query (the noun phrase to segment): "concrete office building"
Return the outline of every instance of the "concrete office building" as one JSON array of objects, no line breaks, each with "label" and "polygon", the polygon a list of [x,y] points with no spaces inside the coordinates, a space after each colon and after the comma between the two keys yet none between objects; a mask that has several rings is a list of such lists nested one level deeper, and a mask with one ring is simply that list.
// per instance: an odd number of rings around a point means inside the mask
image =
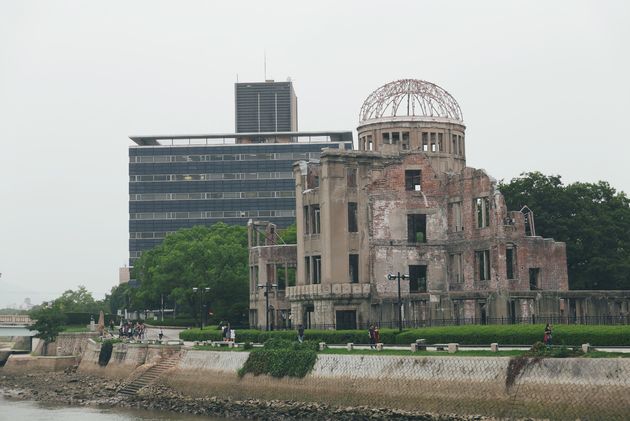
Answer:
[{"label": "concrete office building", "polygon": [[297,98],[291,81],[283,82],[266,81],[261,83],[235,83],[235,99],[236,133],[270,132],[298,132]]}]

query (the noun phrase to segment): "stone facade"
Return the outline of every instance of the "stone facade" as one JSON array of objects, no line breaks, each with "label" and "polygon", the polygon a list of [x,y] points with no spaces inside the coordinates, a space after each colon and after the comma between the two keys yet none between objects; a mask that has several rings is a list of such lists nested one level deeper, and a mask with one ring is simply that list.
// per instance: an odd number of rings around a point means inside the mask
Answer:
[{"label": "stone facade", "polygon": [[[362,121],[357,129],[359,151],[325,149],[319,159],[294,163],[297,235],[295,286],[289,286],[272,308],[285,308],[290,304],[290,318],[294,325],[302,324],[309,328],[363,328],[374,322],[389,327],[397,326],[399,316],[404,326],[471,323],[552,322],[606,314],[610,317],[628,317],[628,293],[611,291],[606,299],[593,299],[594,292],[569,292],[565,244],[536,234],[534,213],[530,209],[508,210],[495,180],[483,170],[466,166],[465,128],[457,102],[445,91],[427,82],[406,80],[383,86],[385,92],[374,91],[361,109]],[[250,247],[250,264],[274,274],[275,251]],[[250,305],[260,314],[261,299],[256,299],[257,289],[252,283]],[[261,283],[271,282],[258,272],[249,278]],[[405,275],[398,282],[396,274]],[[273,243],[264,246],[276,248]]]}]

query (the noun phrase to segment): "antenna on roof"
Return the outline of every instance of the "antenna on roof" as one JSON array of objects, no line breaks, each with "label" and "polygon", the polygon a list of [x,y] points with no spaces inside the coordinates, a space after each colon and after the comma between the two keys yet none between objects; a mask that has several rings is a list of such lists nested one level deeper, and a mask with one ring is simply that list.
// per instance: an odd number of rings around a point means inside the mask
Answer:
[{"label": "antenna on roof", "polygon": [[264,50],[264,81],[268,80],[267,79],[266,74],[266,50]]}]

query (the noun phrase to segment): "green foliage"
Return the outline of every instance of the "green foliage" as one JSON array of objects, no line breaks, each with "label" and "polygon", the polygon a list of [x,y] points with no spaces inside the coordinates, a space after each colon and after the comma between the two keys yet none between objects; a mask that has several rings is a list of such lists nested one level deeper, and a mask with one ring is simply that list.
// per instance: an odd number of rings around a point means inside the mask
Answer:
[{"label": "green foliage", "polygon": [[100,366],[107,366],[108,362],[110,361],[113,348],[113,344],[119,341],[109,340],[105,340],[101,345],[98,362]]},{"label": "green foliage", "polygon": [[566,243],[569,280],[571,289],[630,289],[630,200],[624,192],[618,192],[606,182],[588,183],[577,182],[564,186],[560,176],[546,176],[539,172],[523,173],[508,183],[500,183],[499,188],[504,196],[508,210],[520,210],[525,204],[534,211],[536,234],[555,239]]},{"label": "green foliage", "polygon": [[[430,344],[455,342],[464,345],[488,344],[496,342],[502,345],[529,345],[543,339],[544,325],[474,325],[424,328],[404,330],[401,334],[395,329],[380,329],[380,341],[386,344],[400,344],[407,345],[416,341],[416,339],[423,338]],[[630,326],[566,325],[555,325],[554,330],[554,344],[571,346],[586,343],[596,346],[630,346]],[[331,330],[306,330],[305,338],[314,343],[323,342],[330,344],[345,344],[351,342],[357,344],[369,344],[369,338],[366,330],[335,331]],[[297,344],[297,335],[295,331],[277,331],[237,330],[237,337],[240,342],[264,343],[270,338],[284,339]],[[221,332],[217,330],[209,330],[189,329],[180,333],[180,339],[188,341],[221,340]]]},{"label": "green foliage", "polygon": [[253,344],[250,342],[245,342],[243,346],[243,349],[246,350],[250,350],[254,348]]},{"label": "green foliage", "polygon": [[98,314],[102,310],[106,312],[108,310],[103,302],[95,300],[90,292],[83,286],[79,286],[77,290],[67,290],[59,297],[52,302],[52,307],[64,313],[93,313]]},{"label": "green foliage", "polygon": [[240,377],[244,376],[247,372],[255,375],[266,374],[279,378],[287,376],[302,378],[312,370],[317,358],[317,354],[311,343],[306,343],[293,342],[289,340],[280,338],[273,338],[266,341],[263,349],[256,349],[250,352],[248,359],[238,373]]},{"label": "green foliage", "polygon": [[297,244],[297,229],[296,224],[293,224],[284,229],[279,231],[279,235],[285,244]]},{"label": "green foliage", "polygon": [[229,320],[233,325],[245,322],[248,306],[248,272],[247,229],[242,226],[229,226],[223,223],[217,223],[211,227],[201,226],[180,230],[170,235],[159,245],[153,249],[143,253],[134,266],[134,277],[141,283],[136,291],[128,292],[135,305],[141,308],[159,308],[162,295],[176,302],[178,310],[187,312],[193,320],[198,320],[201,305],[199,292],[193,292],[192,288],[210,288],[210,292],[204,295],[204,300],[214,315],[214,320]]},{"label": "green foliage", "polygon": [[[82,325],[84,326],[90,323],[91,319],[96,323],[98,323],[99,316],[99,312],[64,312],[66,319],[67,325],[77,326]],[[111,320],[117,321],[117,316],[112,314],[105,314],[105,324],[108,325]]]},{"label": "green foliage", "polygon": [[[197,321],[191,318],[184,317],[170,318],[170,317],[163,320],[157,319],[159,320],[146,320],[146,324],[154,326],[165,326],[188,327],[195,327],[198,323]],[[216,329],[216,326],[208,326],[203,329]]]},{"label": "green foliage", "polygon": [[63,331],[63,327],[66,322],[65,315],[57,308],[52,307],[50,308],[42,308],[37,311],[31,313],[31,318],[37,321],[28,329],[39,332],[34,336],[41,339],[47,343],[54,342],[59,333]]}]

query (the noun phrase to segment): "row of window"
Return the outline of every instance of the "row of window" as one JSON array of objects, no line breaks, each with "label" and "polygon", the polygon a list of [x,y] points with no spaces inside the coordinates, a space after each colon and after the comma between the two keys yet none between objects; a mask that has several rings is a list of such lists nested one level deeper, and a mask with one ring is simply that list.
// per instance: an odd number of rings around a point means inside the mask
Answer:
[{"label": "row of window", "polygon": [[258,172],[256,173],[219,173],[197,174],[171,174],[149,175],[130,175],[130,182],[165,182],[188,181],[201,181],[224,180],[245,180],[268,179],[293,179],[293,172]]},{"label": "row of window", "polygon": [[[446,134],[441,132],[421,132],[421,143],[418,148],[425,152],[447,152],[454,155],[464,155],[463,135],[452,134],[451,137],[450,149],[448,146],[448,138]],[[411,148],[410,143],[410,132],[406,131],[401,132],[397,131],[395,132],[381,132],[382,144],[400,145],[402,150],[408,150]],[[372,151],[376,149],[373,141],[372,135],[367,135],[359,138],[359,149],[363,150]]]},{"label": "row of window", "polygon": [[158,212],[136,213],[130,213],[130,220],[158,220],[181,219],[204,219],[227,218],[244,218],[267,217],[295,217],[295,210],[248,210],[246,211],[205,211],[183,212]]},{"label": "row of window", "polygon": [[294,189],[289,191],[263,191],[241,192],[216,192],[194,193],[154,193],[130,194],[130,201],[158,201],[181,200],[205,200],[228,199],[241,199],[264,198],[295,198],[295,193]]},{"label": "row of window", "polygon": [[267,153],[245,154],[213,154],[191,155],[173,155],[129,156],[129,163],[161,163],[184,162],[202,162],[225,161],[248,161],[271,160],[296,160],[317,159],[321,156],[321,152],[289,152],[285,153]]},{"label": "row of window", "polygon": [[[490,226],[490,199],[487,197],[480,197],[473,199],[473,205],[476,228],[484,228]],[[454,202],[449,205],[449,215],[451,230],[454,232],[464,231],[463,218],[463,202]]]},{"label": "row of window", "polygon": [[[427,284],[427,265],[409,265],[409,270],[408,274],[410,283],[410,292],[426,292]],[[475,270],[474,277],[475,281],[490,281],[490,250],[480,250],[475,252]],[[318,255],[314,256],[307,256],[304,258],[305,278],[307,284],[317,284],[321,283],[321,256]],[[449,254],[448,266],[449,280],[454,283],[464,283],[462,253]],[[506,246],[506,279],[513,279],[516,272],[516,248],[512,245]],[[351,283],[359,283],[359,254],[349,254],[349,269],[348,278]],[[534,268],[530,273],[530,289],[537,289],[539,285],[539,269]]]},{"label": "row of window", "polygon": [[162,232],[130,232],[130,234],[129,238],[132,239],[163,239],[168,235],[173,233],[175,231],[164,231]]}]

